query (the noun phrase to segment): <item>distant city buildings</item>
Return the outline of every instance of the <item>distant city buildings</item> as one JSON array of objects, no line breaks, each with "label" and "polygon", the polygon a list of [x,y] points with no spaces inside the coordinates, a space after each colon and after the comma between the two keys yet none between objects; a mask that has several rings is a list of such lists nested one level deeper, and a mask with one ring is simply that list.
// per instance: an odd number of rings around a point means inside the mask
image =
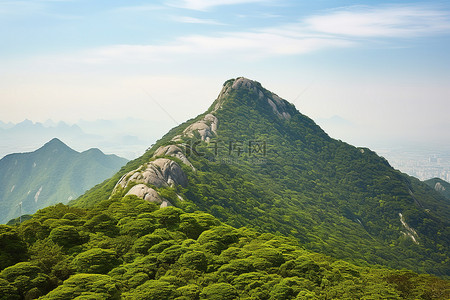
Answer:
[{"label": "distant city buildings", "polygon": [[437,177],[449,182],[450,182],[450,152],[432,153],[426,150],[411,150],[399,149],[397,150],[390,150],[388,151],[384,150],[378,151],[380,155],[386,158],[393,167],[407,174],[418,178],[421,180],[425,180]]}]

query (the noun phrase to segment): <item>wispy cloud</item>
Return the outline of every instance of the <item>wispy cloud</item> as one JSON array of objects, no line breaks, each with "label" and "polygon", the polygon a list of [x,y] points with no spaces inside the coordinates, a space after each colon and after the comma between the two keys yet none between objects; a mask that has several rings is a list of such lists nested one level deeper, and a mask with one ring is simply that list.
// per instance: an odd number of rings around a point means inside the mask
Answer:
[{"label": "wispy cloud", "polygon": [[70,2],[74,0],[29,0],[7,1],[0,1],[0,16],[13,17],[20,17],[33,15],[34,16],[40,16],[56,18],[61,19],[77,19],[81,17],[69,14],[60,14],[53,12],[49,9],[51,3],[58,2]]},{"label": "wispy cloud", "polygon": [[[188,55],[204,57],[208,55],[214,57],[218,55],[232,56],[236,58],[255,59],[273,56],[298,55],[326,49],[349,47],[355,47],[371,41],[389,38],[392,46],[402,45],[403,38],[450,33],[450,21],[449,12],[430,8],[415,6],[386,6],[377,8],[364,6],[354,6],[347,8],[333,11],[320,15],[311,16],[294,23],[274,27],[250,29],[245,31],[227,32],[221,32],[209,35],[188,35],[176,38],[165,44],[141,45],[117,45],[104,47],[91,51],[84,57],[86,62],[93,63],[113,61],[138,62],[143,61],[172,61]],[[209,23],[216,21],[184,17],[180,17],[179,22],[202,23]],[[215,1],[221,3],[230,1]]]},{"label": "wispy cloud", "polygon": [[204,58],[208,56],[215,58],[222,55],[228,56],[232,56],[237,59],[253,60],[271,56],[292,55],[307,53],[327,48],[349,47],[353,45],[353,42],[337,38],[317,37],[304,35],[302,38],[291,36],[289,31],[284,34],[261,31],[257,32],[226,33],[216,36],[193,35],[179,38],[172,43],[163,45],[118,45],[100,48],[92,51],[83,56],[84,63],[102,63],[114,61],[119,61],[132,63],[158,61],[172,61],[189,55]]},{"label": "wispy cloud", "polygon": [[270,0],[170,0],[165,2],[171,6],[188,9],[193,10],[205,11],[218,6],[231,5],[245,4],[252,3],[266,3]]},{"label": "wispy cloud", "polygon": [[318,15],[307,18],[303,23],[313,32],[325,33],[342,36],[367,37],[412,37],[433,34],[450,31],[450,15],[448,11],[428,7],[423,5],[421,6],[410,5],[406,6],[394,5],[379,7],[355,6],[339,10],[323,15]]},{"label": "wispy cloud", "polygon": [[182,23],[198,24],[215,25],[225,25],[225,24],[212,19],[204,19],[191,17],[185,16],[175,16],[171,18],[174,21]]},{"label": "wispy cloud", "polygon": [[120,12],[118,13],[125,12],[133,12],[131,13],[138,12],[144,12],[155,11],[165,9],[165,7],[161,5],[154,5],[151,4],[147,5],[141,5],[129,6],[125,6],[117,7],[110,11],[115,12]]}]

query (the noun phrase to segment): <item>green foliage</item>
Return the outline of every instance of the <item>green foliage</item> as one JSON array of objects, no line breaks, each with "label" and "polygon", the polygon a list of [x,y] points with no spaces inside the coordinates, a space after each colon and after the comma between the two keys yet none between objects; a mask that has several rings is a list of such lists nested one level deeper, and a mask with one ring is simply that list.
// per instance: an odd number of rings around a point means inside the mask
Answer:
[{"label": "green foliage", "polygon": [[40,299],[62,300],[81,299],[92,299],[105,300],[112,299],[110,300],[120,299],[120,285],[107,275],[95,274],[77,274],[72,276],[61,285]]},{"label": "green foliage", "polygon": [[[361,267],[302,249],[294,239],[266,233],[262,234],[247,228],[236,229],[220,222],[210,215],[203,213],[187,213],[175,208],[166,208],[140,213],[138,207],[146,208],[139,199],[125,198],[104,202],[84,213],[68,213],[72,208],[56,207],[41,212],[16,228],[6,226],[5,232],[12,232],[30,256],[23,261],[5,268],[0,273],[0,295],[8,295],[9,299],[37,298],[44,299],[251,299],[447,299],[450,295],[450,285],[447,281],[428,275],[421,275],[408,271],[399,271],[369,267]],[[135,228],[138,220],[146,220],[144,230],[151,232],[141,236]],[[73,231],[80,237],[61,245],[63,233],[74,237]],[[110,225],[119,229],[113,237],[108,235]],[[59,215],[66,216],[65,222],[54,222]],[[52,223],[53,230],[45,230],[46,226],[38,224]],[[31,224],[36,224],[36,233],[32,232]],[[28,245],[22,241],[27,237]],[[66,225],[66,221],[70,221],[72,225]]]},{"label": "green foliage", "polygon": [[103,213],[102,214],[96,215],[94,216],[86,222],[84,226],[90,230],[88,231],[95,232],[102,232],[109,236],[116,236],[119,230],[116,225],[117,221],[113,218],[107,214]]},{"label": "green foliage", "polygon": [[137,219],[129,217],[130,218],[125,218],[121,219],[121,221],[118,225],[120,229],[120,233],[138,237],[151,233],[155,230],[157,226],[155,224],[155,218],[151,215],[147,214],[139,215]]},{"label": "green foliage", "polygon": [[155,211],[153,214],[161,225],[168,227],[175,226],[179,224],[180,220],[180,215],[181,215],[183,211],[182,210],[172,206],[170,207],[165,208],[167,209],[159,210]]},{"label": "green foliage", "polygon": [[16,230],[10,226],[0,225],[0,270],[4,268],[12,265],[18,262],[27,258],[27,249],[26,245],[23,241],[19,236]]},{"label": "green foliage", "polygon": [[170,299],[174,298],[175,292],[175,287],[169,283],[163,281],[155,280],[149,280],[134,290],[128,293],[124,293],[124,299],[137,300],[163,300]]},{"label": "green foliage", "polygon": [[[105,155],[97,149],[92,149],[81,153],[74,151],[58,140],[54,139],[39,149],[33,152],[12,154],[0,159],[0,197],[1,201],[0,206],[1,213],[0,218],[0,223],[5,223],[11,219],[16,218],[14,222],[19,222],[18,218],[19,214],[30,214],[35,212],[39,209],[60,202],[66,203],[70,200],[81,195],[88,189],[114,174],[128,161],[114,155]],[[24,216],[22,222],[29,217]]]},{"label": "green foliage", "polygon": [[212,284],[204,288],[201,293],[200,296],[201,299],[222,300],[229,300],[238,299],[238,294],[236,290],[231,284],[225,283],[218,283],[216,284]]},{"label": "green foliage", "polygon": [[95,248],[81,253],[76,256],[73,260],[73,265],[79,273],[97,273],[104,274],[112,270],[115,266],[119,264],[119,261],[116,257],[115,251],[107,249]]},{"label": "green foliage", "polygon": [[134,250],[139,253],[143,254],[147,253],[149,249],[163,241],[162,237],[156,234],[148,234],[136,240],[133,246]]},{"label": "green foliage", "polygon": [[61,246],[69,248],[70,247],[81,244],[83,242],[83,238],[80,235],[76,227],[69,225],[64,225],[55,227],[50,233],[49,238],[55,243]]},{"label": "green foliage", "polygon": [[205,272],[207,269],[208,264],[207,257],[204,252],[198,251],[192,251],[185,253],[178,259],[178,263],[182,266],[191,269]]},{"label": "green foliage", "polygon": [[1,278],[0,279],[0,300],[19,300],[20,298],[19,293],[18,293],[16,288],[6,280]]},{"label": "green foliage", "polygon": [[0,278],[7,280],[10,284],[9,286],[5,286],[5,281],[3,285],[10,294],[11,292],[11,285],[21,297],[31,297],[31,295],[39,296],[43,295],[49,291],[53,288],[53,284],[49,276],[43,273],[43,271],[38,267],[29,262],[21,262],[7,268],[0,272]]}]

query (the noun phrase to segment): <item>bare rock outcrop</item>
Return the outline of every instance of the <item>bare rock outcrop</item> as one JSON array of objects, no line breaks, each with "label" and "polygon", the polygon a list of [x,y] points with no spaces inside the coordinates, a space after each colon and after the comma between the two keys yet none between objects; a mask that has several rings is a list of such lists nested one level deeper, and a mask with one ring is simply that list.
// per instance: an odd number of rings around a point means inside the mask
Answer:
[{"label": "bare rock outcrop", "polygon": [[288,111],[287,101],[284,100],[277,95],[273,93],[263,89],[261,85],[257,82],[243,77],[241,77],[234,80],[227,81],[221,91],[217,99],[216,99],[214,108],[213,112],[214,112],[221,108],[224,102],[225,97],[230,94],[231,90],[236,89],[241,89],[243,88],[249,90],[258,95],[258,96],[261,101],[265,101],[271,106],[273,111],[279,118],[286,119],[290,119],[291,115]]},{"label": "bare rock outcrop", "polygon": [[267,98],[267,101],[272,108],[274,113],[280,118],[285,119],[290,119],[291,115],[287,111],[287,106],[285,101],[276,95],[272,93],[272,98]]},{"label": "bare rock outcrop", "polygon": [[179,159],[186,165],[190,167],[195,171],[196,170],[189,160],[188,160],[186,156],[180,147],[176,145],[169,145],[165,146],[162,146],[157,149],[154,154],[153,157],[164,156],[170,156],[175,157]]},{"label": "bare rock outcrop", "polygon": [[173,205],[169,202],[169,201],[161,197],[154,189],[149,187],[144,184],[139,184],[134,186],[128,191],[126,195],[134,195],[138,197],[147,201],[152,202],[159,204],[160,204],[160,207],[164,207]]},{"label": "bare rock outcrop", "polygon": [[202,141],[209,142],[211,138],[215,136],[217,131],[218,121],[217,117],[210,113],[208,114],[202,119],[190,125],[183,131],[182,135],[180,136],[176,136],[173,140],[176,141],[180,139],[181,136],[186,136],[191,138],[194,137],[196,131],[200,136]]},{"label": "bare rock outcrop", "polygon": [[444,192],[446,190],[444,186],[439,182],[438,181],[435,185],[434,189],[438,192]]},{"label": "bare rock outcrop", "polygon": [[165,158],[159,158],[143,165],[137,169],[130,172],[123,176],[116,185],[116,189],[119,186],[123,188],[127,187],[129,183],[140,183],[148,185],[153,185],[157,187],[163,187],[167,186],[180,185],[184,187],[187,186],[187,178],[180,166],[175,161]]}]

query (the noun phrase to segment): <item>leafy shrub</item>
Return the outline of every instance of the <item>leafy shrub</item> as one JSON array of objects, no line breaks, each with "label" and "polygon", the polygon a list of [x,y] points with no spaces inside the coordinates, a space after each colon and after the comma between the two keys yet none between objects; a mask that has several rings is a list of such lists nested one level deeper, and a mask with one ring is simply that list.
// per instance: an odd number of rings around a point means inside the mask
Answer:
[{"label": "leafy shrub", "polygon": [[40,299],[45,300],[52,300],[56,299],[61,300],[82,299],[115,300],[120,299],[120,285],[107,275],[97,274],[77,274],[72,276],[61,285]]},{"label": "leafy shrub", "polygon": [[63,225],[53,229],[50,233],[49,238],[54,242],[66,248],[69,248],[83,243],[83,240],[78,231],[74,226],[68,225]]},{"label": "leafy shrub", "polygon": [[10,266],[27,258],[27,249],[26,244],[22,241],[17,232],[17,231],[10,226],[0,225],[0,270],[6,267]]},{"label": "leafy shrub", "polygon": [[146,235],[141,237],[134,242],[133,248],[136,252],[144,254],[147,254],[148,250],[153,246],[163,241],[163,239],[161,236],[154,234],[148,234]]},{"label": "leafy shrub", "polygon": [[159,300],[174,299],[176,287],[167,282],[158,280],[149,280],[135,289],[125,294],[124,295],[124,299],[137,300]]},{"label": "leafy shrub", "polygon": [[200,295],[201,300],[202,299],[221,300],[230,300],[237,299],[239,295],[238,294],[235,288],[231,285],[227,283],[215,283],[217,284],[212,284],[204,288],[203,289]]},{"label": "leafy shrub", "polygon": [[7,281],[7,280],[0,278],[0,300],[19,300],[20,298],[19,293],[18,293],[16,288]]},{"label": "leafy shrub", "polygon": [[73,261],[73,265],[79,273],[97,273],[104,274],[112,270],[115,266],[119,264],[119,261],[116,257],[115,251],[108,249],[94,248],[81,253],[76,256]]},{"label": "leafy shrub", "polygon": [[192,269],[201,271],[205,271],[207,270],[208,262],[206,256],[203,252],[199,251],[191,251],[186,253],[185,253],[179,258],[178,263],[182,266]]},{"label": "leafy shrub", "polygon": [[5,279],[11,283],[17,290],[18,293],[23,297],[32,289],[38,290],[34,292],[36,295],[36,292],[40,295],[47,293],[53,286],[50,279],[40,268],[33,264],[29,262],[20,262],[3,270],[0,274],[0,277]]},{"label": "leafy shrub", "polygon": [[156,218],[161,225],[169,227],[174,226],[179,224],[180,220],[180,215],[184,212],[180,209],[172,206],[161,209],[160,209],[152,213]]},{"label": "leafy shrub", "polygon": [[96,215],[91,218],[86,222],[84,226],[90,230],[92,232],[100,232],[104,233],[109,236],[113,236],[117,235],[119,230],[116,225],[117,221],[112,217],[104,213],[103,213]]}]

